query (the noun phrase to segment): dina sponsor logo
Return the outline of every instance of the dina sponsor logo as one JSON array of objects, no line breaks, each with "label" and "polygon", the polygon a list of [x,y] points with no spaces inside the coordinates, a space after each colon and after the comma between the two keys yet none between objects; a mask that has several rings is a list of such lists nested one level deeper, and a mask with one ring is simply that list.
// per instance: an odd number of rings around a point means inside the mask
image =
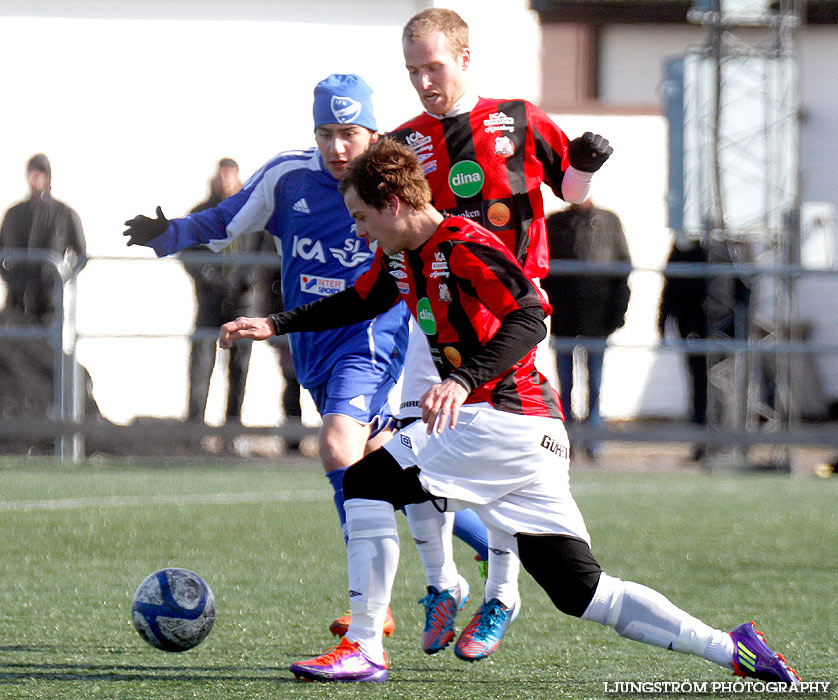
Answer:
[{"label": "dina sponsor logo", "polygon": [[456,163],[451,169],[449,175],[449,186],[454,194],[459,197],[466,198],[477,195],[481,190],[483,186],[485,178],[484,173],[480,165],[474,161],[468,160]]}]

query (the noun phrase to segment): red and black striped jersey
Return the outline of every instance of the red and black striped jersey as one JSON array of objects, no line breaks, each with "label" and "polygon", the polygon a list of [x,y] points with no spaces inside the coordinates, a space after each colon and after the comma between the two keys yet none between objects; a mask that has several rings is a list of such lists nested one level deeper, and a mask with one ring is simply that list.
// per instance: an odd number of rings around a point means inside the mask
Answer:
[{"label": "red and black striped jersey", "polygon": [[460,216],[476,221],[499,237],[514,255],[529,278],[544,278],[549,270],[549,255],[540,185],[545,181],[560,198],[563,175],[568,166],[566,135],[543,111],[528,101],[479,98],[472,111],[440,119],[424,113],[393,130],[389,135],[413,149],[420,161],[432,190],[434,207],[446,214]]},{"label": "red and black striped jersey", "polygon": [[[445,379],[478,354],[494,336],[507,316],[517,311],[539,310],[538,319],[552,310],[501,240],[478,225],[462,217],[452,217],[444,220],[428,241],[415,251],[407,251],[387,256],[379,249],[371,268],[356,281],[354,288],[362,299],[387,299],[392,303],[404,300],[428,340],[432,357],[441,377]],[[563,418],[557,395],[547,381],[535,368],[535,349],[534,344],[524,347],[515,357],[520,359],[472,389],[466,403],[488,402],[498,409],[520,414]]]}]

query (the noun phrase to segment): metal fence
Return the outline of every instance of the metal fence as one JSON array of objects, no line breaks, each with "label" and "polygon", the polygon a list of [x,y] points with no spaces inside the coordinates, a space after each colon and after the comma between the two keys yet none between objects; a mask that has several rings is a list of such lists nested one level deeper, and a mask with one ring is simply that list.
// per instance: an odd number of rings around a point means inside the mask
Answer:
[{"label": "metal fence", "polygon": [[[72,267],[57,255],[44,251],[5,250],[0,260],[26,260],[49,265],[60,284],[55,285],[55,308],[67,311],[47,326],[10,325],[0,328],[0,339],[43,339],[54,352],[54,415],[41,418],[6,416],[0,423],[0,437],[19,435],[54,439],[55,456],[62,461],[81,461],[85,456],[84,438],[92,436],[118,436],[140,432],[150,440],[165,440],[173,428],[165,425],[136,425],[122,426],[90,420],[83,415],[82,387],[76,351],[79,340],[91,340],[127,336],[115,333],[78,333],[75,321],[76,298],[75,281],[81,266]],[[646,421],[624,421],[593,427],[578,422],[569,426],[570,439],[643,443],[688,443],[722,447],[736,446],[743,449],[756,445],[838,446],[838,432],[826,426],[808,425],[796,419],[782,429],[729,429],[724,426],[698,426],[676,421],[653,423]],[[782,356],[796,360],[808,356],[838,353],[838,343],[813,343],[797,338],[791,330],[785,339],[774,337],[765,340],[746,338],[671,339],[664,343],[618,343],[611,339],[577,338],[553,338],[550,345],[555,351],[566,351],[579,346],[591,351],[630,349],[682,354],[749,357]],[[757,281],[781,277],[798,280],[819,276],[837,276],[836,270],[814,270],[797,266],[769,266],[741,263],[727,264],[673,263],[664,268],[639,267],[623,263],[599,264],[571,261],[552,261],[550,275],[617,275],[644,273],[670,277],[736,278]],[[274,435],[295,440],[315,432],[296,421],[289,421],[280,425],[265,427],[222,426],[216,427],[183,424],[177,431],[225,438],[237,435]],[[181,263],[277,267],[277,256],[270,254],[243,254],[219,256],[213,253],[192,252],[179,255]],[[198,329],[188,333],[129,333],[128,338],[211,338],[218,333],[213,329]],[[90,259],[107,263],[123,261],[154,263],[153,258],[99,257]]]}]

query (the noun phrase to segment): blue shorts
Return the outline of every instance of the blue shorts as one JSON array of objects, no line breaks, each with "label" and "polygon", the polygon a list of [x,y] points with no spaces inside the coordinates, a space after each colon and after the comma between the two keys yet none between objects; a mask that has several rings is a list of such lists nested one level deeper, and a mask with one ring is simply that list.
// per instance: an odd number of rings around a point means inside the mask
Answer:
[{"label": "blue shorts", "polygon": [[388,400],[391,391],[397,382],[389,373],[371,364],[369,358],[347,355],[338,359],[327,381],[315,387],[308,389],[321,416],[335,414],[347,416],[362,424],[371,426],[371,435],[375,435],[391,423],[393,416]]}]

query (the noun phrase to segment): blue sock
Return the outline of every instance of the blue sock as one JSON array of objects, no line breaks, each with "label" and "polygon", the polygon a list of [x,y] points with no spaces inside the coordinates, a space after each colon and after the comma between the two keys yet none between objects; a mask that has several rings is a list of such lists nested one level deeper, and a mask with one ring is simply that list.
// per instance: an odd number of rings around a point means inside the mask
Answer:
[{"label": "blue sock", "polygon": [[349,467],[342,467],[326,472],[325,476],[328,478],[334,490],[334,503],[339,517],[341,528],[341,532],[345,542],[347,542],[346,515],[344,507],[344,500],[342,483],[344,474]]},{"label": "blue sock", "polygon": [[476,514],[470,509],[456,511],[455,516],[453,534],[474,549],[482,561],[488,561],[488,544],[486,527]]}]

